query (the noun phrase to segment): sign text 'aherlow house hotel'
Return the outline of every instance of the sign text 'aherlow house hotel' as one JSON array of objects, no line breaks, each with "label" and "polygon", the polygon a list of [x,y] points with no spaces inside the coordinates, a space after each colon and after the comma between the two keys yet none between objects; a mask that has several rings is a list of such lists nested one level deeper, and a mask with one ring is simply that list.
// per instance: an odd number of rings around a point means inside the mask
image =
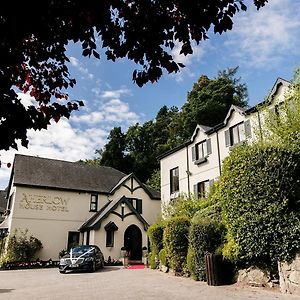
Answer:
[{"label": "sign text 'aherlow house hotel'", "polygon": [[125,247],[132,260],[142,260],[142,247],[148,247],[147,227],[155,222],[160,214],[161,206],[159,193],[139,181],[134,174],[127,175],[113,168],[100,166],[92,166],[84,164],[16,154],[9,184],[7,191],[7,202],[6,217],[0,225],[0,230],[6,230],[11,233],[16,229],[28,229],[28,233],[40,239],[44,248],[38,253],[39,259],[57,259],[60,251],[74,244],[91,244],[98,245],[101,249],[105,258],[117,259],[121,258],[121,248]]}]

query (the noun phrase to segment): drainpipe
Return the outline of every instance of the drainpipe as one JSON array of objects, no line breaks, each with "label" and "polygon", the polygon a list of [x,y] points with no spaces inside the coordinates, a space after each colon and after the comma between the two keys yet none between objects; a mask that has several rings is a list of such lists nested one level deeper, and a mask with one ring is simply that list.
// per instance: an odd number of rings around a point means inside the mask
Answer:
[{"label": "drainpipe", "polygon": [[187,175],[188,189],[188,196],[190,199],[190,177],[189,162],[188,148],[188,144],[186,147],[186,152],[187,168],[187,172],[186,170]]},{"label": "drainpipe", "polygon": [[217,147],[218,157],[219,169],[219,173],[221,177],[221,164],[220,153],[219,138],[218,131],[216,131],[217,141]]},{"label": "drainpipe", "polygon": [[258,121],[260,134],[261,140],[263,140],[263,136],[262,132],[261,121],[259,110],[258,111],[257,113],[258,117]]}]

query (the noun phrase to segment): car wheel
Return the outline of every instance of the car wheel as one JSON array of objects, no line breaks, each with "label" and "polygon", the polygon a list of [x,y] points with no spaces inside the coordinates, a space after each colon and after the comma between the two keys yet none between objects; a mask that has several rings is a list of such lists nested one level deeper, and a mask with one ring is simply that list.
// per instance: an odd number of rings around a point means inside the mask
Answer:
[{"label": "car wheel", "polygon": [[96,262],[94,261],[92,263],[91,270],[89,271],[94,272],[96,271]]}]

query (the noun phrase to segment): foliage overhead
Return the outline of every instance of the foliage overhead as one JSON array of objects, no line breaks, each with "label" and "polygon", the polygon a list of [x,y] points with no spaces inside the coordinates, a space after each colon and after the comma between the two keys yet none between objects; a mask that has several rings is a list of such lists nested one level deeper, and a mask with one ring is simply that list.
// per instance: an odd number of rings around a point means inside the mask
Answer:
[{"label": "foliage overhead", "polygon": [[[247,9],[243,0],[224,0],[189,1],[189,6],[183,0],[153,1],[119,0],[111,1],[88,0],[84,1],[72,1],[46,0],[32,3],[23,2],[17,3],[17,10],[15,1],[2,1],[0,5],[0,120],[0,133],[1,137],[0,149],[17,148],[16,140],[21,140],[22,146],[28,146],[27,129],[39,130],[48,126],[51,119],[57,121],[62,117],[69,117],[71,112],[77,109],[81,102],[71,102],[65,90],[77,83],[70,76],[67,65],[66,47],[69,41],[78,42],[82,45],[82,56],[101,58],[99,48],[103,48],[106,59],[113,60],[126,57],[141,67],[133,71],[133,81],[140,86],[148,82],[156,82],[165,70],[170,73],[179,71],[183,65],[174,61],[170,53],[177,42],[181,43],[181,53],[185,55],[193,53],[192,43],[207,39],[207,31],[212,28],[216,34],[232,29],[233,23],[232,19],[238,11]],[[16,89],[28,93],[37,100],[35,104],[25,107],[17,97]],[[253,0],[254,5],[259,9],[266,4],[268,0]]]}]

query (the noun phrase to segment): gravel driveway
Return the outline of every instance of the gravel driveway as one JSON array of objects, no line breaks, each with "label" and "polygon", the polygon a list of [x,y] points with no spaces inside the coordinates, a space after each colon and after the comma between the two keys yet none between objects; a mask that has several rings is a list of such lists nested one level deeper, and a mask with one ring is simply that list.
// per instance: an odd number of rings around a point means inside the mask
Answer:
[{"label": "gravel driveway", "polygon": [[243,300],[248,299],[254,300],[295,299],[300,299],[300,297],[289,295],[284,295],[277,292],[254,288],[245,288],[235,285],[214,287],[201,282],[196,282],[187,278],[176,277],[172,275],[148,269],[136,269],[130,270],[119,267],[106,267],[105,269],[92,273],[75,273],[62,275],[55,269],[18,270],[12,271],[0,271],[0,300],[13,299],[21,300],[59,299],[67,300],[82,299],[105,299],[109,300],[120,299],[144,300],[151,299],[178,300],[193,299],[201,300],[212,299],[229,300],[239,299]]}]

